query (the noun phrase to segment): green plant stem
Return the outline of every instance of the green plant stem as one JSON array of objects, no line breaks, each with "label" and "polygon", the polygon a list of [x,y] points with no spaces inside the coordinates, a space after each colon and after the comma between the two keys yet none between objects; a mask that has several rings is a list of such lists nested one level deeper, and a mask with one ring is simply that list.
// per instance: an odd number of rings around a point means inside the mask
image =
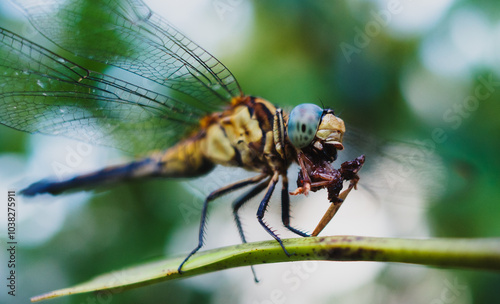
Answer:
[{"label": "green plant stem", "polygon": [[140,286],[168,280],[188,277],[224,269],[258,264],[313,260],[338,261],[369,261],[409,263],[445,267],[471,268],[483,270],[500,271],[500,238],[482,239],[411,239],[344,236],[299,238],[282,240],[288,251],[294,254],[288,257],[275,240],[269,241],[244,244],[206,251],[196,254],[185,264],[182,275],[177,272],[177,268],[184,257],[180,257],[152,262],[99,276],[89,281],[76,286],[51,292],[31,298],[32,302],[66,295],[96,291],[113,293]]}]

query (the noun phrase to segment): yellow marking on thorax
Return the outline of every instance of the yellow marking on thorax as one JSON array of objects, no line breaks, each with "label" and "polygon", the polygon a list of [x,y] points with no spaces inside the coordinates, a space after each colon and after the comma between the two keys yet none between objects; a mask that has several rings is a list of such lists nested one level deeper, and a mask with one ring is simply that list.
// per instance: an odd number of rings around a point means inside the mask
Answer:
[{"label": "yellow marking on thorax", "polygon": [[214,162],[223,165],[230,165],[234,166],[239,165],[236,153],[238,152],[239,156],[244,167],[255,170],[260,169],[253,166],[262,161],[257,152],[249,146],[251,143],[258,142],[262,139],[262,132],[260,129],[259,122],[251,117],[248,108],[243,105],[234,107],[233,113],[220,119],[218,123],[214,123],[208,128],[207,135],[205,139],[206,144],[205,155]]},{"label": "yellow marking on thorax", "polygon": [[252,142],[260,141],[262,134],[258,121],[250,117],[250,114],[247,107],[242,106],[238,106],[235,110],[234,114],[225,118],[221,120],[222,126],[224,127],[227,136],[232,145],[238,147],[243,145],[247,145]]},{"label": "yellow marking on thorax", "polygon": [[209,126],[207,130],[206,137],[203,139],[201,144],[202,152],[208,159],[215,163],[224,165],[225,164],[229,164],[232,159],[234,158],[235,152],[230,142],[226,136],[218,123],[216,123]]}]

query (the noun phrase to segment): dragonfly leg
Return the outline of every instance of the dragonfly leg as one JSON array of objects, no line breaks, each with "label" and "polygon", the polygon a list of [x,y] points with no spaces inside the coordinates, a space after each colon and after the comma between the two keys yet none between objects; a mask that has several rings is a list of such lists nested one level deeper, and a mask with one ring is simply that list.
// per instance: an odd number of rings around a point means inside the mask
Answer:
[{"label": "dragonfly leg", "polygon": [[299,187],[295,190],[289,194],[294,195],[303,194],[307,196],[311,188],[311,179],[309,175],[308,171],[306,167],[306,161],[309,165],[311,165],[311,161],[302,153],[304,152],[299,152],[298,155],[298,162],[301,169],[302,177],[302,182],[303,186]]},{"label": "dragonfly leg", "polygon": [[259,222],[263,227],[280,245],[287,256],[292,256],[285,248],[282,241],[266,223],[265,223],[263,218],[270,200],[272,194],[277,183],[279,179],[279,172],[276,171],[268,184],[266,193],[264,197],[259,206],[257,213],[257,217]]},{"label": "dragonfly leg", "polygon": [[233,214],[239,233],[241,239],[243,243],[247,243],[244,233],[238,212],[241,207],[248,201],[252,198],[254,197],[265,189],[268,183],[269,182],[264,182],[257,185],[248,192],[233,202]]},{"label": "dragonfly leg", "polygon": [[[238,214],[238,210],[249,200],[254,197],[265,189],[268,183],[267,181],[266,181],[259,184],[254,187],[249,191],[242,196],[235,200],[232,205],[233,209],[233,214],[238,230],[241,239],[243,243],[247,243],[242,226],[240,218]],[[256,283],[259,282],[256,275],[255,269],[251,265],[251,269]]]},{"label": "dragonfly leg", "polygon": [[206,223],[208,206],[209,203],[219,197],[241,188],[258,182],[268,176],[268,175],[264,173],[257,176],[237,182],[214,191],[209,194],[205,200],[203,204],[200,223],[199,230],[198,244],[189,254],[183,261],[178,268],[178,272],[182,274],[182,269],[183,265],[187,262],[189,258],[193,255],[203,246],[203,242]]},{"label": "dragonfly leg", "polygon": [[283,175],[282,186],[283,184],[281,200],[282,200],[282,221],[285,227],[296,234],[301,236],[304,237],[308,237],[309,235],[295,228],[290,225],[290,199],[288,189],[288,179],[286,175]]}]

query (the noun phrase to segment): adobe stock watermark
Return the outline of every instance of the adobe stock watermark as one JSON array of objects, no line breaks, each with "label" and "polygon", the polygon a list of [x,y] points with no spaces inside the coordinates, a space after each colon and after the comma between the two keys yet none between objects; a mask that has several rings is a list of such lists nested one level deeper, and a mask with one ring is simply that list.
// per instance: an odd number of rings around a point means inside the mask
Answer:
[{"label": "adobe stock watermark", "polygon": [[65,147],[66,152],[67,152],[65,157],[64,162],[54,161],[51,163],[52,169],[55,174],[57,179],[60,181],[62,180],[70,174],[74,174],[76,170],[75,169],[82,165],[86,158],[92,153],[93,147],[89,144],[82,142],[78,142],[75,148],[69,145]]},{"label": "adobe stock watermark", "polygon": [[[390,189],[395,189],[406,179],[417,172],[417,170],[421,170],[421,165],[428,159],[435,154],[439,145],[447,141],[449,137],[449,132],[444,128],[436,127],[431,132],[429,138],[422,140],[414,140],[413,143],[418,148],[403,156],[399,159],[402,164],[397,170],[389,171],[384,171],[386,181]],[[500,86],[500,81],[494,77],[493,72],[486,76],[481,75],[477,79],[477,84],[474,88],[472,94],[467,96],[460,101],[454,104],[444,111],[442,118],[444,122],[448,124],[451,130],[457,130],[463,124],[464,120],[470,118],[473,112],[477,111],[481,104],[487,101]]]},{"label": "adobe stock watermark", "polygon": [[471,116],[471,113],[476,111],[479,107],[481,103],[489,99],[498,87],[500,87],[500,81],[494,78],[493,72],[486,77],[482,75],[478,77],[478,84],[474,88],[473,94],[466,97],[460,102],[453,105],[444,112],[442,117],[443,121],[450,124],[451,129],[456,130],[462,125],[463,121]]},{"label": "adobe stock watermark", "polygon": [[118,286],[111,289],[98,291],[93,294],[87,296],[86,299],[80,302],[82,304],[108,304],[112,303],[113,295],[125,291],[124,287],[117,287],[125,283],[135,280],[132,274],[124,270],[114,272],[106,281],[106,285],[111,287],[114,286]]},{"label": "adobe stock watermark", "polygon": [[443,283],[444,287],[438,296],[430,301],[430,304],[448,304],[456,302],[459,297],[464,296],[468,291],[467,285],[461,284],[459,283],[456,277],[452,283],[446,278]]},{"label": "adobe stock watermark", "polygon": [[282,289],[275,289],[271,290],[267,298],[260,300],[255,300],[250,303],[254,304],[283,304],[289,302],[287,297],[290,296],[290,293],[298,290],[302,286],[303,282],[310,278],[314,272],[316,272],[319,268],[319,263],[316,261],[308,261],[301,263],[292,263],[291,267],[282,274],[281,278],[282,286],[287,289],[286,291]]},{"label": "adobe stock watermark", "polygon": [[372,40],[382,32],[383,28],[387,27],[394,15],[400,14],[404,8],[400,0],[392,0],[387,3],[386,7],[377,11],[371,10],[370,14],[373,18],[365,24],[364,28],[356,27],[353,29],[355,34],[352,43],[342,42],[340,43],[340,47],[343,54],[349,64],[352,60],[352,56],[359,53],[370,44]]},{"label": "adobe stock watermark", "polygon": [[25,23],[21,26],[21,30],[20,30],[22,38],[30,40],[34,40],[36,36],[37,37],[41,36],[37,29],[34,28],[31,24],[32,23]]},{"label": "adobe stock watermark", "polygon": [[[97,137],[100,136],[97,132],[90,132],[88,133],[83,133],[84,138],[80,139],[83,141],[78,142],[75,147],[69,145],[65,145],[66,155],[63,162],[57,161],[52,161],[51,166],[56,178],[60,181],[64,180],[68,176],[77,173],[76,169],[84,163],[85,159],[90,156],[94,148],[89,142],[96,142]],[[107,131],[110,135],[117,126],[114,126],[109,130]]]},{"label": "adobe stock watermark", "polygon": [[242,4],[244,0],[214,0],[213,2],[212,0],[212,5],[217,14],[217,15],[221,21],[225,21],[226,19],[226,15],[235,11],[236,8]]}]

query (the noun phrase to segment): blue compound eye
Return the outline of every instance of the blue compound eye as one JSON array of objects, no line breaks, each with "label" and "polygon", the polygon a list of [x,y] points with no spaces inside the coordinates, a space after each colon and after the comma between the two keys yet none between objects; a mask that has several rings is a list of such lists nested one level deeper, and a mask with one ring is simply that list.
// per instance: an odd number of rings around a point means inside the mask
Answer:
[{"label": "blue compound eye", "polygon": [[287,131],[290,142],[297,148],[301,149],[309,145],[313,141],[323,113],[323,109],[314,104],[302,104],[295,107],[291,112],[289,116]]}]

